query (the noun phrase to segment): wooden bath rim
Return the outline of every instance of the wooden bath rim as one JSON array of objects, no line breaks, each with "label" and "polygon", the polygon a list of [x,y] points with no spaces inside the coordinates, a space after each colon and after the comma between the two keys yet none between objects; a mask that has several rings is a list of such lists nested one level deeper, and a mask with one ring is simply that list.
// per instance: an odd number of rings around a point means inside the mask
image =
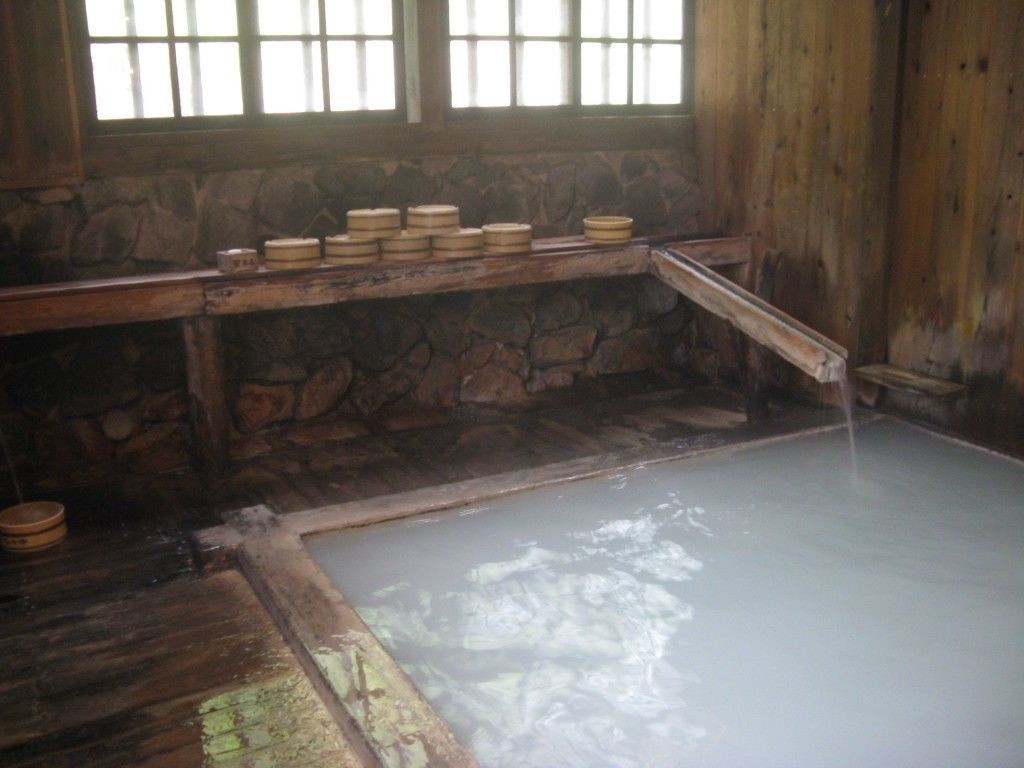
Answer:
[{"label": "wooden bath rim", "polygon": [[[281,515],[264,506],[245,508],[225,515],[226,524],[196,533],[194,542],[200,558],[209,570],[234,566],[242,572],[288,642],[321,698],[365,766],[447,766],[463,768],[478,765],[471,753],[456,737],[308,552],[302,539],[308,536],[370,526],[450,510],[553,485],[604,476],[666,462],[755,448],[845,428],[845,421],[836,414],[828,420],[779,434],[766,433],[732,441],[713,433],[626,451],[599,455],[395,494]],[[858,413],[854,421],[859,425],[895,417],[875,413]]]}]

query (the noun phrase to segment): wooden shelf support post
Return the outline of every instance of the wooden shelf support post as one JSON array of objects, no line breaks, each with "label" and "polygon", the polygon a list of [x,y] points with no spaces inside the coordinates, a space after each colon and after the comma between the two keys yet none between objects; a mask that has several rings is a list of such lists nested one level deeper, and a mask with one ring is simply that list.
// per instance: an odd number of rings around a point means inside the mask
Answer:
[{"label": "wooden shelf support post", "polygon": [[186,360],[190,415],[195,458],[201,469],[211,473],[217,473],[224,469],[228,460],[228,422],[226,402],[223,345],[220,318],[207,316],[184,317],[181,322]]}]

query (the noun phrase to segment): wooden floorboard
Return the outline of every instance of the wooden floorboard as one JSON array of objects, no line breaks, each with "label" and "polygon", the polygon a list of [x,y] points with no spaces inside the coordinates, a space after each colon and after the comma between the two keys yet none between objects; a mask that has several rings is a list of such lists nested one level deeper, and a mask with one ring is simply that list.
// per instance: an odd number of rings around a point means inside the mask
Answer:
[{"label": "wooden floorboard", "polygon": [[239,765],[296,766],[327,761],[337,766],[356,765],[323,705],[243,578],[233,571],[199,579],[182,579],[123,599],[94,603],[72,614],[58,606],[37,610],[6,627],[0,646],[0,762],[5,766],[168,766]]}]

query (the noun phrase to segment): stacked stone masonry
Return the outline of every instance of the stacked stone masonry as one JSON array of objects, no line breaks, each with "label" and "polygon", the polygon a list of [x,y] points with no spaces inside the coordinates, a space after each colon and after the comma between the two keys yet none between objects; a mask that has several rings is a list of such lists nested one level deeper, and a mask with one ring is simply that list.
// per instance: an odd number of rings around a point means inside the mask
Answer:
[{"label": "stacked stone masonry", "polygon": [[[412,428],[459,409],[527,407],[545,392],[609,374],[673,368],[698,357],[692,307],[652,278],[640,277],[350,304],[229,318],[224,325],[229,406],[236,457],[253,455],[283,444],[301,445],[356,436],[371,430]],[[637,233],[698,232],[702,204],[692,158],[682,153],[650,152],[430,160],[399,163],[352,163],[320,168],[296,168],[90,181],[80,187],[0,195],[0,282],[10,285],[205,267],[220,248],[252,246],[270,236],[335,234],[349,208],[445,201],[460,205],[465,226],[500,221],[531,221],[538,237],[579,234],[584,215],[627,212],[637,220]],[[103,464],[152,473],[185,465],[189,454],[184,362],[179,332],[172,322],[0,339],[0,421],[21,464],[29,473],[85,473]]]}]

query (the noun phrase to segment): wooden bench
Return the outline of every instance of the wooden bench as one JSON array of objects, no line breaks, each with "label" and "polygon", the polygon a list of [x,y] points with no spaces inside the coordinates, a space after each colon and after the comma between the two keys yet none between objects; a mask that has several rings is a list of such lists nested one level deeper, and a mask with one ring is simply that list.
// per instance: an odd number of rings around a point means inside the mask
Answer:
[{"label": "wooden bench", "polygon": [[892,389],[916,395],[945,400],[955,399],[966,391],[965,385],[925,374],[918,373],[889,364],[875,364],[857,368],[854,372],[855,377],[861,382],[858,393],[861,400],[871,407],[877,404],[882,389]]}]

